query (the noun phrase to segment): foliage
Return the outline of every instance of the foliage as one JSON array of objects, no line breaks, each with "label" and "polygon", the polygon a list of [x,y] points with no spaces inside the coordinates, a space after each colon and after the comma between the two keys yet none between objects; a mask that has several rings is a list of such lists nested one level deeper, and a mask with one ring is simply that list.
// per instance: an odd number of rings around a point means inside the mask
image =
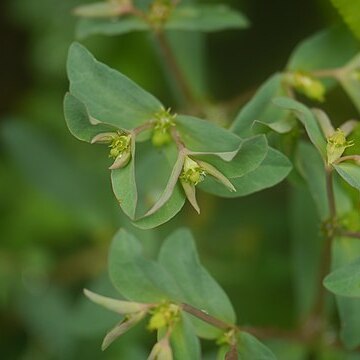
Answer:
[{"label": "foliage", "polygon": [[[69,86],[63,104],[67,129],[59,122],[47,131],[17,118],[9,118],[1,128],[1,136],[12,161],[4,166],[3,189],[12,183],[11,166],[25,179],[24,194],[29,197],[28,209],[19,198],[14,208],[15,214],[38,212],[38,228],[54,237],[54,253],[39,247],[21,254],[21,276],[15,275],[13,260],[0,262],[0,307],[15,298],[13,310],[25,325],[27,333],[42,345],[30,345],[21,358],[99,358],[100,347],[108,358],[181,360],[190,359],[356,359],[360,343],[360,224],[359,201],[360,180],[359,123],[356,119],[360,110],[360,60],[356,3],[332,0],[346,24],[332,25],[302,41],[296,46],[284,68],[274,73],[244,102],[242,95],[234,113],[231,103],[210,101],[205,34],[227,30],[236,36],[251,25],[247,17],[227,4],[206,3],[189,0],[108,0],[88,3],[74,1],[62,8],[68,19],[71,12],[77,18],[76,37],[87,45],[72,41],[73,33],[64,31],[63,49],[70,43],[66,67]],[[31,11],[14,2],[14,13],[45,22],[49,21],[41,12],[44,3]],[[58,238],[69,238],[61,249],[70,256],[57,270],[59,239],[55,237],[57,227],[63,229]],[[279,249],[272,248],[279,234],[286,238],[286,250],[291,246],[291,256],[279,256]],[[11,231],[31,239],[30,224],[24,223],[24,232],[8,215]],[[145,57],[128,60],[138,42],[151,49]],[[109,57],[117,41],[124,41],[120,60]],[[82,243],[77,243],[81,256],[76,257],[73,239],[78,232],[86,235]],[[48,95],[45,90],[35,108],[42,114]],[[42,82],[54,69],[39,66]],[[72,293],[63,291],[61,281],[69,281]],[[107,331],[101,347],[93,342]],[[278,206],[287,201],[285,211],[276,215]],[[118,228],[108,251],[107,242],[114,230]],[[261,230],[266,241],[260,245],[258,235]],[[277,316],[287,312],[285,325]],[[68,131],[84,144],[79,144],[68,136]],[[197,235],[197,244],[185,224]],[[102,273],[106,264],[110,282]],[[78,294],[86,282],[85,296]],[[274,293],[278,303],[268,303]],[[142,72],[146,73],[147,82],[138,75]],[[287,293],[280,291],[285,282]],[[241,258],[237,246],[243,246]],[[141,66],[149,59],[150,67]]]}]

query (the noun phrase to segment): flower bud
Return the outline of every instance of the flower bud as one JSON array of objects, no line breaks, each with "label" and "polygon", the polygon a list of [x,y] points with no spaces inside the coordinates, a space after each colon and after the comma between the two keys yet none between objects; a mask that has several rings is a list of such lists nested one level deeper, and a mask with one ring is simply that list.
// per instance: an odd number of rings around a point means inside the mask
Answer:
[{"label": "flower bud", "polygon": [[180,180],[191,185],[197,186],[195,185],[197,185],[205,179],[206,173],[197,162],[191,159],[190,157],[186,156],[183,167],[183,171],[181,175],[180,176]]},{"label": "flower bud", "polygon": [[171,136],[168,131],[158,130],[154,130],[152,136],[151,140],[153,145],[156,147],[161,147],[170,143],[172,140]]},{"label": "flower bud", "polygon": [[164,25],[164,24],[170,16],[171,15],[172,7],[173,7],[170,1],[168,0],[155,0],[151,5],[150,10],[148,15],[148,19],[151,24],[156,27],[160,27]]},{"label": "flower bud", "polygon": [[154,146],[159,147],[169,144],[172,140],[171,136],[169,132],[171,127],[175,125],[174,119],[176,118],[176,114],[171,114],[170,109],[166,110],[162,109],[154,115],[154,128],[152,136],[152,142]]},{"label": "flower bud", "polygon": [[170,303],[165,303],[160,305],[156,308],[152,310],[152,315],[149,321],[148,328],[150,330],[158,330],[165,327],[168,327],[179,321],[180,309],[177,305]]},{"label": "flower bud", "polygon": [[316,101],[323,102],[325,98],[325,94],[326,90],[323,84],[318,80],[309,74],[302,72],[298,71],[298,72],[291,73],[286,76],[286,80],[295,90],[311,99]]},{"label": "flower bud", "polygon": [[346,138],[344,131],[340,129],[337,129],[331,136],[327,138],[327,160],[328,164],[331,164],[335,162],[340,158],[347,147],[350,147],[354,145],[354,141],[347,141]]}]

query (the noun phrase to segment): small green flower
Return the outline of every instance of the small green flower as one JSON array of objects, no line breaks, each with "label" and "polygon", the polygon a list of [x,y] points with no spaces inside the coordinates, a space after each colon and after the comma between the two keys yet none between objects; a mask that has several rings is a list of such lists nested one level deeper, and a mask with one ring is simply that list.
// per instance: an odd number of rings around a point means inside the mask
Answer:
[{"label": "small green flower", "polygon": [[236,191],[235,187],[231,183],[227,177],[222,174],[222,173],[209,163],[199,160],[194,160],[187,156],[186,157],[183,166],[183,170],[180,175],[179,179],[184,190],[186,196],[189,201],[198,213],[200,213],[200,209],[196,199],[196,186],[200,183],[205,180],[206,175],[210,175],[223,184],[231,191]]},{"label": "small green flower", "polygon": [[332,135],[327,138],[327,160],[328,164],[331,164],[335,162],[341,157],[345,150],[345,149],[354,145],[354,141],[347,141],[346,138],[344,131],[340,129],[337,129]]},{"label": "small green flower", "polygon": [[163,109],[154,115],[154,122],[155,120],[152,137],[152,142],[154,146],[159,147],[169,144],[172,140],[170,133],[170,129],[175,126],[175,122],[176,114],[171,114],[171,109],[167,110]]},{"label": "small green flower", "polygon": [[154,0],[150,7],[148,15],[148,19],[151,24],[157,28],[161,28],[166,22],[170,16],[173,8],[171,1],[167,0]]},{"label": "small green flower", "polygon": [[292,86],[295,90],[313,100],[321,102],[325,101],[325,96],[326,90],[324,85],[318,80],[311,75],[300,71],[287,74],[286,79],[287,83]]},{"label": "small green flower", "polygon": [[127,165],[131,157],[131,135],[123,132],[118,131],[114,132],[101,133],[94,137],[91,142],[92,144],[97,143],[105,144],[109,144],[110,151],[109,152],[109,157],[115,159],[114,163],[110,167],[111,170],[122,168]]},{"label": "small green flower", "polygon": [[180,176],[180,180],[191,185],[195,186],[197,185],[205,179],[206,173],[201,167],[198,162],[192,160],[188,155],[185,159],[183,167],[183,171]]},{"label": "small green flower", "polygon": [[172,326],[180,320],[180,309],[178,305],[171,303],[166,302],[166,303],[161,304],[157,307],[151,311],[152,315],[149,321],[148,328],[150,330],[158,330],[162,328]]}]

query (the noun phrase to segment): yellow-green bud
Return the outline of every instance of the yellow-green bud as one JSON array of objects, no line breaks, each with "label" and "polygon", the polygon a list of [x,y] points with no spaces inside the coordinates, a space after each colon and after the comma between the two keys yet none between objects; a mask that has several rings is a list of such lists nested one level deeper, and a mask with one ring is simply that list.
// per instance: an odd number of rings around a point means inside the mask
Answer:
[{"label": "yellow-green bud", "polygon": [[158,330],[164,327],[168,327],[179,321],[180,317],[180,309],[177,305],[170,303],[165,303],[160,305],[152,311],[152,315],[149,320],[148,329],[151,330]]},{"label": "yellow-green bud", "polygon": [[297,91],[302,94],[313,100],[321,102],[325,101],[325,96],[326,90],[324,85],[318,80],[309,74],[302,72],[298,71],[293,73],[288,74],[286,78],[288,83]]},{"label": "yellow-green bud", "polygon": [[327,140],[327,158],[328,164],[332,164],[340,158],[344,152],[346,148],[354,145],[354,141],[347,141],[346,138],[344,131],[340,129],[337,129]]},{"label": "yellow-green bud", "polygon": [[172,9],[173,7],[170,1],[168,0],[155,0],[151,5],[149,10],[148,19],[153,26],[157,27],[161,27],[167,20],[171,14]]},{"label": "yellow-green bud", "polygon": [[168,131],[158,130],[154,130],[152,136],[151,140],[153,145],[157,147],[161,147],[170,143],[172,139],[171,136]]},{"label": "yellow-green bud", "polygon": [[198,163],[187,156],[185,159],[182,173],[180,176],[180,180],[195,186],[199,183],[203,181],[205,179],[206,173]]}]

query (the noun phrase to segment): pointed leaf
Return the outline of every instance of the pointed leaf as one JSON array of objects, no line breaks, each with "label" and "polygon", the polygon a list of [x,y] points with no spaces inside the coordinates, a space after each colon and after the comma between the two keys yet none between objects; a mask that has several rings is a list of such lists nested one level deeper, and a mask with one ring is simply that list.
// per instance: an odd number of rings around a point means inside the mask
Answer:
[{"label": "pointed leaf", "polygon": [[223,155],[218,154],[224,159],[228,161],[232,159],[236,154],[240,147],[242,142],[241,138],[227,130],[216,125],[208,121],[185,115],[178,115],[175,120],[177,129],[180,133],[182,141],[183,141],[188,149],[195,152],[200,152],[223,153]]},{"label": "pointed leaf", "polygon": [[335,130],[328,116],[325,112],[320,109],[312,109],[312,111],[316,118],[325,137],[327,138],[334,134]]},{"label": "pointed leaf", "polygon": [[151,260],[146,259],[142,253],[142,248],[140,242],[132,235],[124,230],[120,230],[115,236],[110,249],[109,262],[109,274],[112,282],[118,291],[126,298],[133,301],[148,303],[159,302],[169,298],[174,299],[179,298],[179,290],[172,278],[161,265]]},{"label": "pointed leaf", "polygon": [[149,30],[149,25],[142,19],[138,17],[128,15],[124,17],[108,19],[81,19],[78,23],[76,30],[76,37],[80,39],[84,39],[92,35],[96,35],[96,34],[112,36],[125,34],[131,32],[140,31],[144,31]]},{"label": "pointed leaf", "polygon": [[82,5],[77,7],[73,10],[74,15],[82,17],[113,17],[119,14],[119,5],[116,4],[111,2],[107,2],[103,1],[104,2],[97,2],[89,4]]},{"label": "pointed leaf", "polygon": [[154,228],[163,224],[172,219],[181,210],[185,203],[186,197],[185,199],[184,191],[181,189],[179,184],[177,184],[174,189],[171,196],[167,202],[157,211],[153,214],[149,216],[143,217],[132,223],[136,226],[141,229],[149,229]]},{"label": "pointed leaf", "polygon": [[296,70],[309,71],[319,69],[328,69],[341,67],[344,65],[355,55],[359,48],[357,41],[353,37],[350,31],[343,25],[337,25],[321,31],[304,40],[296,47],[291,56],[287,68],[290,70]]},{"label": "pointed leaf", "polygon": [[199,184],[199,188],[205,191],[218,196],[230,198],[244,196],[271,187],[279,183],[288,175],[292,168],[290,161],[281,153],[271,148],[269,148],[267,155],[261,164],[253,170],[239,177],[231,178],[231,181],[237,192],[230,192],[220,184],[208,176],[203,183]]},{"label": "pointed leaf", "polygon": [[[190,232],[185,229],[180,229],[169,236],[165,241],[160,251],[159,257],[159,261],[176,280],[184,296],[184,300],[189,304],[207,312],[211,315],[231,324],[236,322],[236,316],[230,301],[225,293],[222,289],[201,264],[197,253],[194,241]],[[220,335],[222,331],[191,317],[198,335],[208,338],[214,338]]]},{"label": "pointed leaf", "polygon": [[345,91],[348,95],[359,112],[360,112],[360,80],[358,76],[358,72],[360,67],[360,56],[358,53],[347,65],[339,74],[339,80],[341,84]]},{"label": "pointed leaf", "polygon": [[162,104],[154,97],[141,88],[131,80],[120,73],[97,61],[87,49],[75,42],[70,48],[69,53],[67,67],[70,84],[70,92],[84,104],[87,109],[90,116],[95,118],[101,122],[115,126],[121,129],[125,129],[130,130],[138,126],[151,119],[156,112],[162,109]]},{"label": "pointed leaf", "polygon": [[195,186],[183,181],[181,181],[181,184],[184,190],[186,196],[188,200],[197,213],[200,214],[200,210],[199,206],[197,202],[196,195],[196,190]]},{"label": "pointed leaf", "polygon": [[119,323],[112,329],[107,333],[104,339],[101,347],[103,351],[107,349],[115,340],[126,332],[138,323],[146,314],[146,312],[142,312],[134,314],[131,315],[127,318]]},{"label": "pointed leaf", "polygon": [[[205,156],[198,156],[197,158],[202,160],[212,165],[232,182],[231,179],[238,178],[256,169],[262,163],[266,156],[269,149],[265,135],[262,135],[243,140],[242,146],[234,158],[229,162],[222,161],[213,155]],[[207,177],[204,182],[199,184],[199,188],[206,191],[206,184],[209,180],[213,182],[211,177]]]},{"label": "pointed leaf", "polygon": [[262,360],[276,360],[276,358],[272,351],[254,337],[246,332],[241,332],[238,338],[238,352],[240,359],[245,360],[261,359]]},{"label": "pointed leaf", "polygon": [[83,141],[90,142],[97,135],[101,133],[109,132],[114,131],[114,128],[104,124],[92,124],[90,117],[84,104],[79,101],[79,100],[69,93],[66,93],[64,101],[64,109],[65,119],[68,127],[73,136]]},{"label": "pointed leaf", "polygon": [[313,113],[304,105],[292,99],[283,97],[284,98],[278,98],[273,102],[277,105],[282,108],[293,111],[297,118],[302,122],[311,141],[317,148],[324,159],[326,158],[326,142],[325,137],[321,130]]},{"label": "pointed leaf", "polygon": [[146,309],[148,305],[139,303],[115,299],[103,296],[86,289],[84,289],[84,293],[90,300],[99,305],[104,307],[109,310],[123,315],[140,312]]},{"label": "pointed leaf", "polygon": [[283,111],[273,104],[272,100],[277,97],[285,95],[285,93],[282,87],[283,75],[278,73],[273,75],[260,87],[252,98],[240,111],[230,129],[239,136],[250,136],[253,134],[252,129],[252,125],[255,120],[267,123],[286,117]]},{"label": "pointed leaf", "polygon": [[285,134],[290,132],[295,127],[296,123],[296,121],[291,117],[285,117],[277,121],[269,123],[266,123],[261,121],[255,120],[252,126],[252,130],[255,134],[260,133],[268,133],[269,131],[273,131],[280,134]]},{"label": "pointed leaf", "polygon": [[170,199],[173,192],[178,182],[179,178],[180,175],[182,171],[185,158],[184,154],[180,152],[178,155],[178,158],[175,164],[171,174],[168,182],[164,191],[158,200],[150,210],[146,213],[144,217],[150,216],[156,212]]},{"label": "pointed leaf", "polygon": [[350,185],[358,190],[360,190],[360,166],[355,164],[347,163],[339,163],[341,164],[333,165],[333,166],[340,176]]},{"label": "pointed leaf", "polygon": [[337,295],[348,297],[353,297],[360,298],[360,258],[336,270],[328,275],[324,280],[324,286],[330,291]]},{"label": "pointed leaf", "polygon": [[111,171],[111,179],[113,191],[122,209],[127,216],[131,219],[135,218],[138,195],[137,192],[137,187],[135,179],[135,140],[136,139],[132,138],[131,143],[131,158],[128,164],[124,168],[116,169]]},{"label": "pointed leaf", "polygon": [[245,28],[249,26],[248,20],[239,12],[228,7],[228,6],[222,4],[210,5],[179,5],[173,10],[170,17],[165,25],[165,29],[170,30],[202,31],[206,32],[217,31],[228,29]]}]

